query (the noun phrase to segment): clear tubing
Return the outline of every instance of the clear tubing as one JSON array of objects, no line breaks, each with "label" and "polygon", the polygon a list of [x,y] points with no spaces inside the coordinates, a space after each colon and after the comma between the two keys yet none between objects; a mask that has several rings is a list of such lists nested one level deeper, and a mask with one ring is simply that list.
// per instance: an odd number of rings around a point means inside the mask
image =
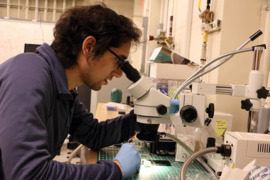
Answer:
[{"label": "clear tubing", "polygon": [[[198,151],[192,155],[186,160],[182,166],[180,173],[180,180],[186,180],[185,174],[186,176],[186,171],[190,163],[192,162],[198,157],[202,155],[208,153],[215,152],[219,149],[216,147],[212,147],[204,149],[203,149],[199,151]],[[216,179],[218,179],[218,178],[214,172]]]},{"label": "clear tubing", "polygon": [[[232,52],[227,53],[216,58],[208,63],[204,66],[198,71],[185,81],[174,93],[171,98],[171,99],[175,99],[178,95],[185,87],[198,78],[211,71],[218,67],[227,61],[235,54],[251,51],[252,51],[252,48],[248,48],[248,49],[241,50],[237,50]],[[218,64],[204,72],[200,74],[199,73],[205,69],[208,66],[218,60],[225,57],[228,56],[230,56]]]},{"label": "clear tubing", "polygon": [[[173,140],[180,145],[192,155],[193,153],[193,152],[188,146],[175,136],[167,133],[165,135]],[[215,177],[216,177],[217,180],[218,180],[218,178],[214,171],[200,158],[198,156],[197,160],[203,165],[205,169]],[[200,152],[199,150],[198,152]]]}]

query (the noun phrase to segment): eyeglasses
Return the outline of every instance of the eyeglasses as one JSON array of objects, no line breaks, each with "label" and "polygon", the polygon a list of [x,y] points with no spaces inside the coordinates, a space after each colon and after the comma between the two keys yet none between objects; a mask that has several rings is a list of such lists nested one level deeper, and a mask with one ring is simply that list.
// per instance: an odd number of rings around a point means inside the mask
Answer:
[{"label": "eyeglasses", "polygon": [[126,58],[125,60],[120,57],[110,49],[108,47],[108,49],[111,53],[117,57],[117,62],[118,66],[117,69],[121,68],[124,64],[126,62]]}]

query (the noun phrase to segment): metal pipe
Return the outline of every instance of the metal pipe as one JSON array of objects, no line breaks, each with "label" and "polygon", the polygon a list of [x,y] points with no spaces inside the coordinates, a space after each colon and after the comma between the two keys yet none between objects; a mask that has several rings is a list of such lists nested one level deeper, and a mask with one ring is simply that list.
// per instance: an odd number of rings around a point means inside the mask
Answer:
[{"label": "metal pipe", "polygon": [[[45,8],[40,8],[38,9],[41,11],[46,11],[47,9],[47,12],[53,12],[54,9],[52,8],[46,8],[47,7],[46,2],[47,4],[47,0],[45,2],[46,7],[45,5]],[[24,7],[21,5],[10,5],[10,8],[16,8],[17,10],[17,8],[21,9]],[[35,10],[35,7],[31,7],[27,6],[28,10]],[[56,9],[56,12],[61,12],[59,13],[63,12],[63,9]],[[7,4],[0,4],[0,7],[7,7]],[[26,9],[26,6],[25,7]],[[47,14],[46,15],[47,17]]]},{"label": "metal pipe", "polygon": [[148,33],[148,26],[149,28],[148,19],[149,19],[147,13],[148,15],[148,11],[150,0],[145,0],[143,12],[142,27],[144,28],[143,32],[142,43],[143,41],[142,45],[141,60],[141,65],[140,70],[141,74],[145,74],[147,71],[145,69],[146,55],[146,51],[147,47],[146,43],[148,39],[147,37]]},{"label": "metal pipe", "polygon": [[[193,150],[192,150],[183,142],[175,136],[167,133],[165,135],[173,140],[181,146],[188,152],[192,155],[193,154]],[[197,159],[204,167],[205,169],[215,177],[217,178],[215,179],[218,179],[217,175],[215,173],[202,159],[198,157]]]},{"label": "metal pipe", "polygon": [[223,88],[232,89],[232,86],[230,85],[216,85],[217,88]]},{"label": "metal pipe", "polygon": [[[186,180],[186,171],[190,163],[194,161],[197,157],[201,156],[201,155],[213,152],[215,152],[219,149],[216,147],[212,147],[210,148],[206,148],[198,151],[189,157],[184,163],[181,168],[180,175],[180,180]],[[215,173],[216,180],[217,179],[219,178],[217,177]]]},{"label": "metal pipe", "polygon": [[163,29],[164,27],[163,31],[169,32],[167,30],[167,25],[168,15],[169,1],[170,0],[165,0],[164,4],[165,4],[164,20],[164,24]]},{"label": "metal pipe", "polygon": [[216,88],[216,91],[225,92],[232,92],[233,90],[232,89],[220,88]]},{"label": "metal pipe", "polygon": [[170,22],[169,31],[169,35],[172,36],[173,26],[173,16],[170,16]]},{"label": "metal pipe", "polygon": [[[45,0],[44,5],[44,21],[47,21],[47,17],[48,7],[47,9],[48,5],[48,0]],[[41,7],[40,10],[41,12]]]},{"label": "metal pipe", "polygon": [[[38,0],[36,0],[35,3],[35,15],[34,20],[37,20],[38,8]],[[41,22],[41,19],[40,20]]]},{"label": "metal pipe", "polygon": [[228,85],[217,85],[216,88],[216,94],[231,95],[232,95],[232,90],[233,92],[232,86]]},{"label": "metal pipe", "polygon": [[26,0],[25,13],[25,19],[28,19],[28,15],[29,7],[29,0]]},{"label": "metal pipe", "polygon": [[[160,17],[159,24],[163,24],[163,19],[162,21],[164,9],[164,0],[161,0],[161,4],[160,13]],[[163,29],[162,28],[162,30],[163,30]]]},{"label": "metal pipe", "polygon": [[[22,6],[18,5],[10,5],[10,8],[20,8],[21,10]],[[0,7],[7,7],[9,5],[5,4],[0,4]],[[19,1],[20,1],[21,0],[19,0]]]},{"label": "metal pipe", "polygon": [[72,0],[72,7],[76,6],[75,5],[75,0]]},{"label": "metal pipe", "polygon": [[177,19],[177,15],[178,11],[177,13],[178,5],[178,0],[174,0],[174,5],[173,14],[172,15],[174,16],[173,27],[174,27],[173,31],[173,35],[172,35],[175,39],[176,29]]},{"label": "metal pipe", "polygon": [[226,92],[216,91],[216,94],[227,95],[232,95],[232,93],[230,92]]},{"label": "metal pipe", "polygon": [[66,0],[63,0],[63,9],[62,7],[63,13],[66,8]]},{"label": "metal pipe", "polygon": [[252,70],[260,70],[260,63],[262,55],[264,48],[265,47],[262,47],[258,46],[260,47],[255,47],[254,50],[253,62],[252,66]]},{"label": "metal pipe", "polygon": [[7,17],[10,17],[10,0],[7,0]]},{"label": "metal pipe", "polygon": [[254,118],[257,118],[258,114],[257,113],[259,112],[253,111],[249,111],[248,122],[248,128],[247,126],[248,132],[252,132],[252,121],[256,119]]},{"label": "metal pipe", "polygon": [[21,8],[20,4],[20,0],[18,0],[18,4],[16,8],[17,8],[18,12],[17,10],[18,14],[17,12],[17,17],[20,18],[20,8]]},{"label": "metal pipe", "polygon": [[53,22],[57,21],[56,20],[56,0],[54,0],[53,7]]},{"label": "metal pipe", "polygon": [[190,48],[191,34],[192,18],[193,12],[193,8],[194,0],[189,0],[188,2],[186,16],[186,24],[185,28],[184,45],[184,57],[188,59],[189,59]]}]

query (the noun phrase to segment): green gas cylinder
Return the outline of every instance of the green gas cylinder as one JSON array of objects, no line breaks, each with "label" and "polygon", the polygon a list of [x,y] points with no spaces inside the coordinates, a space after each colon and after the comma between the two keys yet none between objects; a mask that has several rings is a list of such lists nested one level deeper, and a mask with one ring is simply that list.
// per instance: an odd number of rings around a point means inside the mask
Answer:
[{"label": "green gas cylinder", "polygon": [[111,95],[111,100],[110,101],[112,102],[121,103],[122,99],[122,91],[118,88],[114,88],[113,90],[112,88]]}]

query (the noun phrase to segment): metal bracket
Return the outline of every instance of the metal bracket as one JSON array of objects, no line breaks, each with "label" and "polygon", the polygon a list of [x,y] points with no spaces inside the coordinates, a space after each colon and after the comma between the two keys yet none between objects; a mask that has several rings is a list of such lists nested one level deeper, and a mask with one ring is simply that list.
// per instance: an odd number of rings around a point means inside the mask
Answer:
[{"label": "metal bracket", "polygon": [[221,20],[218,20],[218,19],[210,23],[203,23],[201,27],[201,31],[203,32],[207,31],[205,32],[209,33],[221,30]]}]

